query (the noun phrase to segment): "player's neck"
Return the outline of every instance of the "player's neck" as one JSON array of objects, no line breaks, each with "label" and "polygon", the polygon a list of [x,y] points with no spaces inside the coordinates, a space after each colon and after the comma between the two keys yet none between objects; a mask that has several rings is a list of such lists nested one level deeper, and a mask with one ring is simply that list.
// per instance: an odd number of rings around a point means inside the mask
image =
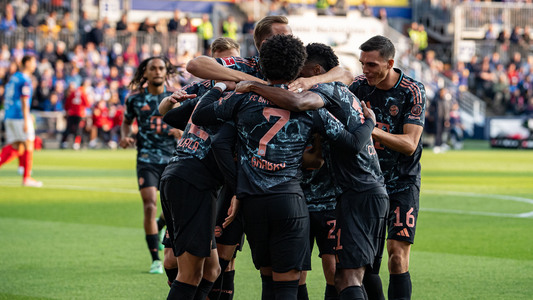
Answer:
[{"label": "player's neck", "polygon": [[378,84],[376,86],[378,89],[383,90],[388,90],[394,87],[397,83],[399,79],[400,75],[400,73],[396,72],[393,68],[391,69],[390,69],[386,78]]},{"label": "player's neck", "polygon": [[148,93],[155,95],[158,95],[164,93],[165,89],[164,85],[157,86],[150,84],[148,84],[147,89]]},{"label": "player's neck", "polygon": [[33,73],[29,71],[31,70],[26,69],[22,69],[21,72],[22,73],[25,75],[29,76]]}]

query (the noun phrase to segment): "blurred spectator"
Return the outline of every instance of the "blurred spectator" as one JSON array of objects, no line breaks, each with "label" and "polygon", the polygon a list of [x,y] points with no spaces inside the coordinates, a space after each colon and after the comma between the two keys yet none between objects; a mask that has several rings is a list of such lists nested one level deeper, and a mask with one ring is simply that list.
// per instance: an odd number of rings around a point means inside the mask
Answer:
[{"label": "blurred spectator", "polygon": [[456,101],[452,103],[449,120],[450,126],[449,142],[452,148],[456,150],[459,150],[463,148],[464,130],[464,126],[462,123],[460,113],[459,105]]},{"label": "blurred spectator", "polygon": [[128,13],[123,13],[121,16],[120,20],[117,22],[115,27],[116,31],[121,31],[126,30],[128,29],[127,14]]},{"label": "blurred spectator", "polygon": [[146,32],[151,33],[155,32],[154,26],[150,21],[149,17],[147,17],[139,24],[138,31],[141,32]]},{"label": "blurred spectator", "polygon": [[26,28],[27,28],[28,32],[35,32],[35,31],[38,26],[38,22],[37,15],[38,7],[36,3],[33,3],[27,13],[23,18],[21,22],[21,25]]},{"label": "blurred spectator", "polygon": [[57,60],[57,56],[54,48],[54,44],[52,41],[48,41],[45,45],[44,49],[41,52],[39,56],[41,58],[39,59],[46,58],[48,62],[50,62],[54,66]]},{"label": "blurred spectator", "polygon": [[92,22],[88,17],[88,13],[85,11],[83,11],[79,20],[78,25],[78,32],[81,36],[80,41],[80,43],[84,45],[86,43],[88,36],[92,29]]},{"label": "blurred spectator", "polygon": [[520,28],[519,26],[515,26],[512,31],[510,35],[509,39],[512,44],[518,44],[522,43],[522,36],[520,32]]},{"label": "blurred spectator", "polygon": [[203,49],[205,55],[209,55],[210,49],[210,43],[212,39],[214,34],[214,30],[208,14],[203,14],[202,17],[202,22],[197,28],[197,33],[201,41],[202,41]]},{"label": "blurred spectator", "polygon": [[16,21],[12,6],[8,3],[7,5],[6,3],[5,11],[1,19],[0,24],[0,31],[2,31],[7,34],[11,34],[12,33],[16,30],[17,26],[17,21]]},{"label": "blurred spectator", "polygon": [[98,46],[103,42],[104,36],[103,21],[98,19],[94,27],[95,28],[92,28],[88,35],[87,43],[88,42],[90,42],[97,46]]},{"label": "blurred spectator", "polygon": [[425,53],[428,47],[428,36],[426,31],[424,25],[420,24],[418,26],[418,51],[425,55]]},{"label": "blurred spectator", "polygon": [[366,0],[363,0],[361,4],[358,6],[358,10],[359,10],[362,16],[369,17],[373,16],[373,12],[371,8],[368,5]]},{"label": "blurred spectator", "polygon": [[61,60],[63,62],[69,62],[69,60],[68,56],[66,52],[66,44],[62,41],[58,41],[56,44],[56,48],[55,52],[57,60]]},{"label": "blurred spectator", "polygon": [[66,32],[73,33],[74,33],[76,29],[75,24],[71,17],[71,13],[69,11],[65,11],[61,20],[60,23],[61,30]]},{"label": "blurred spectator", "polygon": [[[331,15],[330,6],[329,2],[326,0],[317,0],[316,3],[317,14],[320,15]],[[277,8],[274,9],[277,11]],[[275,12],[274,14],[276,14]],[[272,11],[272,8],[271,9]]]},{"label": "blurred spectator", "polygon": [[522,36],[522,38],[524,45],[525,48],[528,49],[531,47],[532,43],[532,41],[530,27],[526,25],[524,28]]},{"label": "blurred spectator", "polygon": [[494,26],[493,24],[489,24],[487,29],[484,35],[484,39],[487,40],[496,40],[498,37],[495,31],[494,30]]},{"label": "blurred spectator", "polygon": [[252,14],[248,14],[247,19],[243,25],[242,28],[242,33],[245,34],[253,34],[255,26],[255,22],[254,18]]},{"label": "blurred spectator", "polygon": [[[141,48],[138,54],[138,57],[140,61],[142,61],[150,57],[151,57],[150,49],[148,44],[146,43],[145,43],[141,45]],[[139,64],[135,63],[137,64],[131,67],[135,67]],[[130,60],[125,60],[128,61]]]},{"label": "blurred spectator", "polygon": [[169,20],[167,27],[168,32],[178,32],[181,25],[180,22],[181,22],[180,18],[180,14],[181,14],[180,10],[176,9],[177,10],[174,10],[173,18]]},{"label": "blurred spectator", "polygon": [[222,29],[223,35],[224,37],[228,37],[234,40],[237,40],[237,36],[238,28],[239,26],[235,20],[234,16],[230,15],[223,23]]},{"label": "blurred spectator", "polygon": [[35,42],[31,39],[27,39],[26,42],[24,50],[24,54],[27,55],[36,56],[37,54],[35,47]]},{"label": "blurred spectator", "polygon": [[68,140],[69,136],[74,135],[73,149],[79,150],[81,145],[82,133],[84,125],[84,119],[86,116],[86,109],[90,107],[91,103],[86,91],[85,87],[76,87],[75,83],[70,83],[67,93],[67,97],[65,105],[67,120],[67,126],[63,134],[60,145],[61,149],[66,149],[68,146]]}]

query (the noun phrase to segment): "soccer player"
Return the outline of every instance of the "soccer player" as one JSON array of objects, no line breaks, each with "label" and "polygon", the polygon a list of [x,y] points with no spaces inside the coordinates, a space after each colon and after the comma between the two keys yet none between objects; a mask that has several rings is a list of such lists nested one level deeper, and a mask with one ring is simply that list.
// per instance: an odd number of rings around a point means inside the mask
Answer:
[{"label": "soccer player", "polygon": [[[362,286],[365,272],[371,272],[375,269],[379,269],[384,245],[385,231],[385,221],[388,208],[388,199],[378,159],[370,138],[371,133],[374,126],[373,117],[366,106],[361,106],[359,99],[349,91],[347,86],[339,82],[317,85],[310,90],[302,93],[291,93],[279,88],[269,87],[256,82],[240,82],[237,87],[237,92],[245,92],[254,91],[282,107],[295,111],[325,107],[340,121],[353,136],[353,142],[346,143],[341,147],[332,147],[331,152],[333,175],[337,184],[341,189],[341,194],[337,197],[336,216],[336,233],[337,241],[335,253],[337,261],[335,277],[335,285],[341,299],[364,299],[365,293]],[[331,121],[322,121],[325,125]],[[365,122],[365,118],[372,120]],[[349,146],[349,150],[344,149]]]},{"label": "soccer player", "polygon": [[[228,207],[221,204],[217,214],[216,225],[217,230],[215,235],[217,243],[217,250],[219,257],[219,262],[222,272],[214,283],[212,290],[209,294],[209,299],[231,299],[233,296],[234,262],[234,256],[238,243],[242,244],[242,233],[243,235],[242,222],[239,217],[231,225],[225,226],[227,216]],[[238,57],[240,54],[240,47],[238,43],[231,39],[226,37],[222,37],[214,40],[211,46],[211,52],[214,58],[231,57]],[[212,88],[213,83],[210,79],[205,81],[193,83],[181,89],[189,94],[200,96]],[[171,96],[164,99],[160,106],[160,113],[165,114],[174,107],[180,105]],[[165,255],[165,269],[167,272],[171,270],[177,274],[177,265],[173,266],[176,261],[171,261],[171,256]],[[225,202],[224,197],[232,197],[234,193],[232,188],[232,195],[226,194],[227,188],[219,193],[218,202]],[[211,140],[211,146],[215,148],[217,144]],[[216,156],[216,152],[213,153],[218,164],[220,159]],[[172,280],[169,276],[169,281],[172,283],[176,276]],[[167,246],[172,246],[167,241]]]},{"label": "soccer player", "polygon": [[[315,135],[312,147],[306,154],[315,154],[322,158],[323,164],[317,168],[309,170],[304,169],[303,173],[302,188],[304,192],[310,217],[310,245],[312,250],[315,239],[319,250],[319,257],[321,258],[323,271],[326,282],[325,295],[324,299],[329,300],[334,299],[338,299],[338,294],[335,288],[335,283],[334,279],[335,271],[335,252],[336,240],[334,235],[336,220],[335,212],[336,202],[336,198],[340,192],[334,181],[330,173],[332,169],[330,153],[330,141]],[[300,76],[305,78],[320,75],[339,65],[337,56],[329,46],[318,43],[313,43],[306,46],[307,59],[301,72]],[[299,298],[307,293],[305,282],[307,272],[302,272],[299,289]]]},{"label": "soccer player", "polygon": [[[243,58],[232,57],[217,59],[205,56],[200,56],[190,61],[187,65],[187,71],[196,76],[202,78],[217,80],[224,80],[237,82],[242,81],[263,79],[259,65],[258,56]],[[256,47],[259,51],[263,42],[274,35],[283,34],[292,34],[292,31],[285,16],[267,16],[260,20],[257,24],[254,30],[254,42]],[[347,84],[351,83],[353,76],[350,72],[337,65],[329,71],[320,75],[307,78],[299,78],[289,84],[289,90],[294,91],[301,89],[305,90],[318,83],[325,82],[341,81]]]},{"label": "soccer player", "polygon": [[[176,69],[165,57],[152,57],[141,62],[129,86],[131,92],[126,101],[126,109],[121,127],[121,138],[119,145],[123,148],[137,145],[137,173],[139,190],[142,198],[144,218],[143,222],[148,248],[152,258],[152,262],[149,273],[154,274],[163,274],[163,266],[158,254],[159,245],[158,226],[156,220],[157,209],[156,205],[159,182],[164,169],[169,160],[180,134],[179,130],[169,127],[162,121],[162,117],[159,113],[158,107],[163,98],[172,94],[165,86],[165,82],[177,73]],[[139,130],[135,139],[132,135],[132,123],[137,120]]]},{"label": "soccer player", "polygon": [[0,154],[0,166],[17,156],[22,156],[24,169],[22,185],[30,187],[41,187],[43,182],[35,180],[31,176],[31,172],[33,164],[33,155],[35,135],[33,120],[30,114],[30,103],[33,92],[32,82],[31,77],[36,68],[36,57],[27,55],[22,58],[21,64],[22,69],[14,74],[10,79],[5,88],[5,104],[4,102],[5,114],[6,142],[10,145],[3,148]]},{"label": "soccer player", "polygon": [[381,36],[374,36],[360,46],[361,51],[360,60],[364,74],[356,77],[349,88],[353,93],[368,102],[376,113],[377,125],[372,134],[385,180],[390,201],[390,210],[388,216],[388,226],[387,249],[389,256],[388,264],[390,276],[388,291],[388,299],[410,299],[412,290],[409,268],[410,249],[414,239],[419,209],[419,198],[421,179],[421,168],[420,161],[422,150],[421,135],[423,131],[426,102],[426,94],[423,84],[405,75],[400,69],[394,68],[395,47],[388,38]]},{"label": "soccer player", "polygon": [[[203,97],[192,118],[194,124],[215,125],[219,119],[235,121],[239,139],[238,146],[239,167],[237,186],[237,197],[240,201],[245,224],[245,229],[252,252],[254,264],[260,271],[263,282],[263,299],[292,299],[296,299],[300,274],[301,270],[309,268],[310,261],[308,212],[300,185],[302,155],[312,130],[313,120],[310,113],[293,113],[275,106],[266,99],[252,93],[242,94],[229,93],[216,102],[226,88],[226,84],[217,83],[214,88]],[[264,42],[261,48],[259,60],[263,73],[271,84],[282,86],[296,78],[302,67],[306,57],[305,49],[300,40],[288,35],[275,35]]]}]

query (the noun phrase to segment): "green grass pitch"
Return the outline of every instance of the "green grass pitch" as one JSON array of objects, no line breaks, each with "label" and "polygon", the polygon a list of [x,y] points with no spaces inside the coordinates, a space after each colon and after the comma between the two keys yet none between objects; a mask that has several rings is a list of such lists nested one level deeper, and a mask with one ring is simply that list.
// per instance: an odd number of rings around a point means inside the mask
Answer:
[{"label": "green grass pitch", "polygon": [[[0,168],[0,299],[165,299],[168,292],[165,275],[151,275],[147,273],[150,261],[142,227],[142,203],[136,186],[135,150],[103,151],[72,151],[46,150],[35,153],[34,177],[45,182],[42,189],[21,188],[21,178],[16,172],[16,161]],[[486,147],[474,146],[470,143],[465,150],[437,154],[425,149],[422,161],[422,175],[421,210],[417,226],[416,242],[412,249],[411,260],[411,275],[413,283],[413,299],[531,299],[533,295],[533,240],[530,235],[533,225],[533,151],[493,150]],[[235,300],[259,299],[261,286],[258,272],[253,268],[247,243],[243,252],[237,255]],[[313,256],[313,268],[308,277],[310,299],[323,299],[324,282],[316,251]],[[385,290],[389,282],[385,257],[381,273]]]}]

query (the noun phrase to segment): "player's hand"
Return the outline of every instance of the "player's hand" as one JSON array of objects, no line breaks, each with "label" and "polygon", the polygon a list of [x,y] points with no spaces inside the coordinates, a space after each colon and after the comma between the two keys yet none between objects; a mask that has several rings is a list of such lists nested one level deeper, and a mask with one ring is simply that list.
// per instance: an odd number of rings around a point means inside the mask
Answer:
[{"label": "player's hand", "polygon": [[376,124],[376,119],[374,111],[371,109],[370,104],[371,103],[365,102],[361,102],[362,106],[363,114],[365,118],[365,119],[369,119],[373,120],[374,124]]},{"label": "player's hand", "polygon": [[252,91],[252,87],[257,83],[254,81],[240,81],[240,82],[236,84],[235,91],[239,93],[247,93]]},{"label": "player's hand", "polygon": [[288,89],[289,91],[301,93],[303,91],[309,90],[315,83],[312,77],[307,78],[301,77],[299,78],[298,78],[288,85]]},{"label": "player's hand", "polygon": [[236,196],[234,196],[232,197],[230,206],[228,210],[228,215],[225,219],[224,223],[222,225],[223,228],[225,228],[231,224],[235,218],[239,208],[240,203]]},{"label": "player's hand", "polygon": [[237,83],[233,81],[216,81],[216,83],[220,82],[226,85],[226,89],[225,91],[235,90]]},{"label": "player's hand", "polygon": [[197,97],[197,95],[195,94],[186,94],[188,93],[182,90],[178,90],[168,97],[167,97],[170,102],[174,104],[180,102],[182,102],[187,99],[192,99]]},{"label": "player's hand", "polygon": [[124,137],[126,138],[122,138],[119,142],[119,146],[125,149],[131,146],[134,146],[135,144],[135,139],[131,137]]},{"label": "player's hand", "polygon": [[172,127],[169,131],[168,135],[170,136],[174,136],[176,139],[180,139],[182,137],[183,131],[179,129],[173,128]]}]

